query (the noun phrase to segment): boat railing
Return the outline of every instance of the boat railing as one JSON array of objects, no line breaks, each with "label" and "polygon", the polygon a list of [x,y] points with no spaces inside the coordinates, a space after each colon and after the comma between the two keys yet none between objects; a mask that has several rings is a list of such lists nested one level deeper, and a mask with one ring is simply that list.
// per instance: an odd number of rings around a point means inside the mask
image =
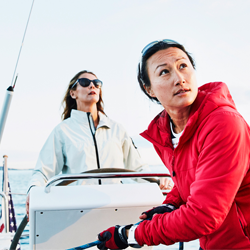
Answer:
[{"label": "boat railing", "polygon": [[112,173],[91,173],[71,174],[63,174],[55,176],[50,179],[49,180],[45,188],[45,192],[48,193],[50,192],[51,188],[52,185],[59,182],[60,181],[68,181],[86,179],[99,179],[118,178],[140,178],[159,177],[171,177],[169,174],[165,173],[161,173],[141,172],[136,172],[128,173],[118,172]]}]

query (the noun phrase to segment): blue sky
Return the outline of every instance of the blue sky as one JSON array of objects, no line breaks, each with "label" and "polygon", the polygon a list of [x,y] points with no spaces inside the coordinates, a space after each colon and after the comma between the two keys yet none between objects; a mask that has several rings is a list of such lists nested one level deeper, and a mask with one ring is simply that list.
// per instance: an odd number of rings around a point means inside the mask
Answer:
[{"label": "blue sky", "polygon": [[[137,66],[142,48],[151,41],[167,38],[175,40],[183,44],[195,59],[197,67],[196,72],[199,85],[213,81],[223,81],[227,84],[239,111],[249,123],[250,119],[249,109],[250,105],[249,63],[250,53],[250,38],[249,34],[250,26],[250,0],[211,0],[207,1],[199,0],[95,0],[91,1],[81,0],[35,0],[31,17],[17,71],[19,75],[0,148],[0,155],[9,154],[9,166],[18,167],[34,166],[36,159],[41,148],[52,129],[59,123],[62,110],[60,104],[69,81],[78,71],[85,69],[91,70],[104,82],[103,95],[105,106],[105,111],[110,118],[122,123],[132,137],[141,145],[138,134],[144,130],[155,115],[161,111],[162,107],[149,101],[140,90],[136,78]],[[11,82],[32,0],[0,0],[0,108],[5,97],[5,91]]]}]

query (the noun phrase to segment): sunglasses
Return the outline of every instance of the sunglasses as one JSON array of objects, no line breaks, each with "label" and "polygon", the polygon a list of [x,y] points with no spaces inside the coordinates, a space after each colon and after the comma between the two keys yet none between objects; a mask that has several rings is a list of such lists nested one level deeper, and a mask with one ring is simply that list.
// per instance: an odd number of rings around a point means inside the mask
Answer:
[{"label": "sunglasses", "polygon": [[161,42],[168,44],[175,44],[179,45],[180,44],[175,41],[170,39],[164,39],[162,40],[154,41],[150,43],[144,47],[141,53],[142,53],[142,58],[147,52],[147,51],[155,45]]},{"label": "sunglasses", "polygon": [[102,82],[101,80],[97,79],[91,80],[87,78],[80,78],[78,79],[77,79],[75,83],[72,85],[71,89],[75,87],[74,86],[78,83],[83,87],[88,87],[91,83],[92,81],[94,85],[97,88],[101,88],[103,83]]}]

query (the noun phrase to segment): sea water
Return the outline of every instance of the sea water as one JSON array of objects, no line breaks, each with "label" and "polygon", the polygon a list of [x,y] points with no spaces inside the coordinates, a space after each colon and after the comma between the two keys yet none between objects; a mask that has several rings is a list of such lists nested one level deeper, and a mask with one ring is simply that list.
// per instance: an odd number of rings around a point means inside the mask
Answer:
[{"label": "sea water", "polygon": [[[25,208],[26,194],[28,183],[32,173],[32,170],[9,170],[9,179],[11,190],[12,194],[13,193],[12,197],[14,205],[17,224],[17,227],[21,222],[22,220],[25,215]],[[199,248],[199,243],[197,239],[196,241],[192,241],[187,243],[184,243],[184,249],[187,250],[198,250]],[[169,246],[165,246],[161,245],[153,247],[153,250],[175,250],[179,249],[179,245],[177,242],[176,244]],[[29,250],[29,240],[28,236],[27,237],[21,238],[20,242],[21,244],[21,249],[24,250]],[[150,166],[153,172],[163,172],[161,167],[160,165],[156,166]],[[29,232],[29,225],[28,223],[23,233],[28,234]],[[2,188],[2,171],[0,171],[0,184]],[[171,230],[171,228],[168,229]]]}]

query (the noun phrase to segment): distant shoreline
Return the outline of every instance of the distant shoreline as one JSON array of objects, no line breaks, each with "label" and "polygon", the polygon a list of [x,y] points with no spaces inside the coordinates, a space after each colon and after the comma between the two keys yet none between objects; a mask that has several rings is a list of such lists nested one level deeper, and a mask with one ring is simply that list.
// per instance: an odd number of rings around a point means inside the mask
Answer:
[{"label": "distant shoreline", "polygon": [[[33,168],[8,168],[8,170],[33,170]],[[3,166],[0,166],[0,170],[3,170]]]}]

